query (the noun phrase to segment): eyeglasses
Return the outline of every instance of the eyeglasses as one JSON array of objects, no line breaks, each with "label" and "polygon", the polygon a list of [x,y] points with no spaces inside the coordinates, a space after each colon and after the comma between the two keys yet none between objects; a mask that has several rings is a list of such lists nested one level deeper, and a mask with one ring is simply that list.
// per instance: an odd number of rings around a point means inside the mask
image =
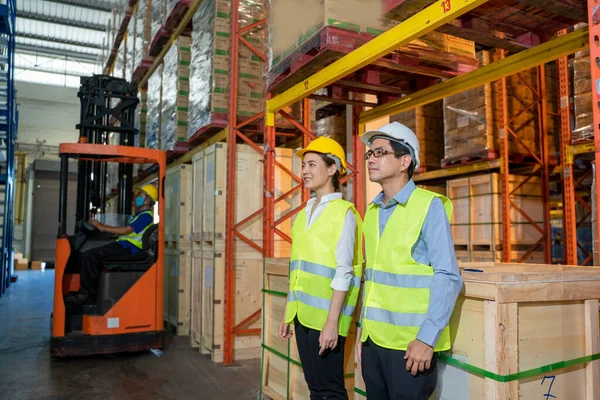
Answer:
[{"label": "eyeglasses", "polygon": [[377,148],[373,150],[369,150],[365,153],[364,158],[367,162],[371,156],[374,156],[375,158],[379,158],[389,154],[398,155],[407,155],[404,153],[395,152],[379,148]]}]

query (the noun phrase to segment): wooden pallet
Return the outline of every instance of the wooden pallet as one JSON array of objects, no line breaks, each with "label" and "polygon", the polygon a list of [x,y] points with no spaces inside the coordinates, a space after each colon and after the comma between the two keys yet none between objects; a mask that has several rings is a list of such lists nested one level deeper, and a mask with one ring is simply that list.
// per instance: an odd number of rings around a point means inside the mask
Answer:
[{"label": "wooden pallet", "polygon": [[149,48],[149,57],[157,57],[160,53],[166,44],[170,39],[172,32],[163,27],[162,26],[153,39]]},{"label": "wooden pallet", "polygon": [[[416,75],[421,75],[424,81],[431,83],[438,81],[430,77],[449,78],[474,69],[477,65],[476,60],[468,57],[453,55],[449,53],[432,52],[427,49],[407,49],[403,48],[379,60],[372,66],[363,69],[344,79],[358,81],[367,86],[362,86],[366,93],[384,93],[400,95],[409,89],[409,75],[414,79]],[[364,33],[358,33],[334,27],[324,27],[295,51],[274,67],[269,73],[267,80],[267,84],[271,93],[279,93],[298,83],[372,39],[375,36]],[[423,61],[420,56],[428,55],[437,54],[437,62],[435,57],[430,57],[427,61]],[[353,86],[354,91],[360,92],[360,87]]]},{"label": "wooden pallet", "polygon": [[452,157],[444,158],[441,163],[442,168],[449,168],[471,164],[483,161],[487,161],[496,159],[500,157],[500,153],[494,150],[485,149],[481,151],[469,154],[461,155],[456,157]]},{"label": "wooden pallet", "polygon": [[189,0],[179,0],[168,17],[164,25],[165,29],[171,31],[175,30],[182,20],[185,14],[188,10],[191,5],[192,5],[193,1]]},{"label": "wooden pallet", "polygon": [[[295,335],[287,341],[280,339],[277,332],[283,313],[283,308],[286,300],[285,295],[289,288],[288,278],[289,274],[289,258],[265,259],[264,268],[264,289],[269,292],[264,292],[263,323],[264,328],[263,343],[261,387],[262,392],[273,400],[296,399],[309,399],[309,392],[302,370],[296,344]],[[352,399],[354,383],[353,373],[355,368],[354,346],[356,337],[357,326],[353,323],[345,345],[345,359],[346,387],[348,394]],[[273,292],[284,293],[283,297]]]},{"label": "wooden pallet", "polygon": [[[464,286],[457,302],[450,322],[452,349],[449,356],[475,367],[500,375],[512,374],[597,353],[600,349],[598,300],[600,296],[600,267],[574,267],[539,264],[460,263]],[[555,398],[592,400],[597,398],[600,366],[600,360],[539,373],[504,383],[440,362],[437,391],[432,397],[470,399],[516,399]],[[356,388],[365,391],[361,373],[356,370]],[[475,269],[483,272],[470,272],[465,269]],[[362,395],[354,399],[365,399]]]}]

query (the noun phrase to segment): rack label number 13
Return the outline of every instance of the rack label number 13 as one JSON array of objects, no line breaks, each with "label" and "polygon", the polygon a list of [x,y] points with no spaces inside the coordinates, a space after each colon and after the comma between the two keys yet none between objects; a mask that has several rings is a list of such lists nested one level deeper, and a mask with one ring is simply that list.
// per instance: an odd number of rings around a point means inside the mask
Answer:
[{"label": "rack label number 13", "polygon": [[441,3],[441,7],[443,8],[443,12],[446,13],[448,13],[451,9],[451,0],[443,0]]}]

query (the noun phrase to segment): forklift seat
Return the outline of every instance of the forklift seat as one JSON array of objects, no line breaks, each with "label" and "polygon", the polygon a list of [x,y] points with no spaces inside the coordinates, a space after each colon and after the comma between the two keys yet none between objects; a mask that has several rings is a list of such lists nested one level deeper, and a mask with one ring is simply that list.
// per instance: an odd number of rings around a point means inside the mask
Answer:
[{"label": "forklift seat", "polygon": [[100,273],[96,301],[96,310],[99,315],[103,315],[115,305],[118,301],[144,274],[156,261],[158,257],[158,225],[153,223],[144,233],[142,239],[142,250],[137,253],[129,255],[108,258],[103,261],[103,267]]},{"label": "forklift seat", "polygon": [[107,257],[103,262],[103,268],[112,271],[145,271],[151,267],[157,259],[158,247],[158,224],[154,224],[147,228],[142,237],[142,248],[138,253],[123,256]]}]

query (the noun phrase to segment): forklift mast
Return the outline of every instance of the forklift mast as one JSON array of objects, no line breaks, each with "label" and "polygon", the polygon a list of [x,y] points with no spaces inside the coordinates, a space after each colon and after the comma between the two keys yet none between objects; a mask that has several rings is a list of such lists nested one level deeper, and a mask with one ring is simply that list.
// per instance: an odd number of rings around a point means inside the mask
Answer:
[{"label": "forklift mast", "polygon": [[[134,117],[136,108],[139,102],[137,95],[137,84],[131,84],[124,79],[101,75],[95,75],[90,77],[81,77],[78,95],[81,105],[80,122],[76,127],[80,131],[79,142],[93,144],[116,144],[124,146],[134,146],[134,140],[136,132],[134,125]],[[89,220],[95,212],[105,214],[107,163],[99,161],[78,161],[77,200],[76,221]],[[117,213],[121,215],[129,215],[131,211],[133,176],[133,164],[118,164],[118,198]],[[118,136],[118,140],[111,138],[111,134]]]}]

